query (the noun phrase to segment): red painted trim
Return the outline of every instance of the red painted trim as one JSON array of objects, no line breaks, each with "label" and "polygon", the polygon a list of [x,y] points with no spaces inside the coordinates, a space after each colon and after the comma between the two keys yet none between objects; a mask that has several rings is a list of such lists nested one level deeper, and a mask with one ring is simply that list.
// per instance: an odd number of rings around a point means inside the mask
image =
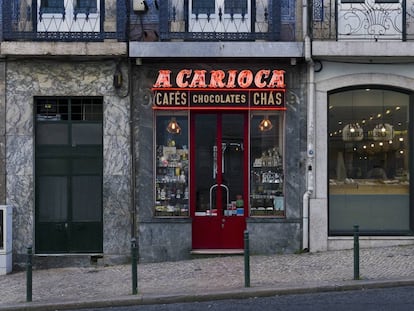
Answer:
[{"label": "red painted trim", "polygon": [[211,107],[188,107],[184,108],[180,107],[163,107],[153,106],[152,109],[155,110],[174,110],[174,111],[178,110],[182,111],[195,110],[201,110],[208,111],[212,112],[213,110],[240,111],[256,111],[265,110],[270,111],[268,110],[275,111],[285,111],[288,109],[285,107],[276,107],[278,108],[270,107],[232,107],[234,108],[228,107],[219,107],[215,106]]},{"label": "red painted trim", "polygon": [[213,92],[231,92],[235,91],[242,92],[256,91],[263,92],[272,92],[276,91],[281,92],[286,92],[286,89],[274,88],[151,88],[151,91],[155,92],[156,91],[183,91],[181,92],[189,91],[194,92],[192,91]]}]

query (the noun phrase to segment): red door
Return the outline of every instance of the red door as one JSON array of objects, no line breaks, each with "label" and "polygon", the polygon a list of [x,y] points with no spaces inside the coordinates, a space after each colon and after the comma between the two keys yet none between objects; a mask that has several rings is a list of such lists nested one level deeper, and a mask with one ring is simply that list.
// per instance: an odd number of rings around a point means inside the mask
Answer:
[{"label": "red door", "polygon": [[243,232],[246,227],[245,219],[247,214],[247,163],[248,148],[247,143],[248,125],[247,112],[222,112],[220,113],[193,113],[191,119],[191,190],[191,215],[193,219],[192,237],[193,249],[243,249]]}]

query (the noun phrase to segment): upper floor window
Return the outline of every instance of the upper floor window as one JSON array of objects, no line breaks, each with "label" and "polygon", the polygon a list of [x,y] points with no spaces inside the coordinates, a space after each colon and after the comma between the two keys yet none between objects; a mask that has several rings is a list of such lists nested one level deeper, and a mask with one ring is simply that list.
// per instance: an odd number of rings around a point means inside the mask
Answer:
[{"label": "upper floor window", "polygon": [[226,14],[243,14],[243,15],[247,13],[248,5],[248,1],[246,0],[192,0],[192,13],[197,15],[200,14],[206,14],[208,15],[216,13],[216,8],[219,12]]},{"label": "upper floor window", "polygon": [[54,13],[65,14],[65,11],[64,0],[41,0],[40,10],[40,14],[45,13]]},{"label": "upper floor window", "polygon": [[[280,40],[282,36],[282,23],[293,27],[296,21],[295,14],[295,0],[288,0],[284,1],[276,0],[166,0],[159,3],[160,34],[161,40],[171,40],[178,39],[203,41],[222,40],[238,41],[255,40],[269,40],[273,41]],[[284,39],[291,40],[295,40],[294,33],[287,32],[283,32]]]},{"label": "upper floor window", "polygon": [[251,30],[250,1],[246,0],[192,0],[190,4],[190,17],[189,26],[191,32],[250,32]]},{"label": "upper floor window", "polygon": [[79,13],[84,13],[88,15],[90,14],[88,13],[96,13],[97,11],[97,1],[95,0],[75,0],[74,9],[75,19],[78,12]]},{"label": "upper floor window", "polygon": [[37,25],[37,32],[100,32],[100,18],[99,14],[100,6],[100,1],[96,0],[37,0],[39,9],[39,17]]}]

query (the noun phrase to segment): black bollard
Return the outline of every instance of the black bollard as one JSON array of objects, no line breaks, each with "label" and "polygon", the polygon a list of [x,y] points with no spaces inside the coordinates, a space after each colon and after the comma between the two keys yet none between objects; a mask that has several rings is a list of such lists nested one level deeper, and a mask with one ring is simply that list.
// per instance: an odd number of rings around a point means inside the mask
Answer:
[{"label": "black bollard", "polygon": [[354,225],[354,280],[358,280],[360,279],[359,264],[359,227],[358,225]]},{"label": "black bollard", "polygon": [[244,262],[245,282],[245,287],[250,287],[250,261],[249,242],[249,234],[248,230],[245,230],[244,233]]},{"label": "black bollard", "polygon": [[32,248],[30,245],[27,249],[27,256],[26,275],[26,300],[27,302],[31,302],[32,300],[32,259],[33,255],[32,252]]},{"label": "black bollard", "polygon": [[138,251],[135,238],[134,237],[131,241],[131,245],[132,265],[132,294],[135,295],[138,293],[138,282],[137,271]]}]

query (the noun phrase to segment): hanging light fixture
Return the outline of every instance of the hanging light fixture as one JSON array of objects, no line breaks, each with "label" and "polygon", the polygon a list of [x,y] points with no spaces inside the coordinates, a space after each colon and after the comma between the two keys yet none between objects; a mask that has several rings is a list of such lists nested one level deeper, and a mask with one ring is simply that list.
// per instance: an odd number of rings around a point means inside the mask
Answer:
[{"label": "hanging light fixture", "polygon": [[181,128],[178,123],[175,117],[172,117],[166,129],[169,133],[174,134],[180,134],[181,132]]},{"label": "hanging light fixture", "polygon": [[385,102],[384,97],[385,99],[384,91],[382,91],[382,113],[378,113],[378,119],[382,122],[378,124],[374,127],[373,132],[373,140],[376,141],[388,141],[393,139],[394,137],[394,130],[393,125],[390,124],[385,122],[384,117],[385,106],[384,103]]},{"label": "hanging light fixture", "polygon": [[271,130],[273,127],[273,125],[268,116],[266,115],[262,120],[259,125],[259,130],[263,132]]},{"label": "hanging light fixture", "polygon": [[352,122],[348,124],[346,124],[344,128],[342,130],[342,137],[343,141],[359,141],[363,140],[364,136],[363,129],[359,123],[358,122],[354,122],[354,92],[356,91],[351,91],[351,118],[350,118]]}]

